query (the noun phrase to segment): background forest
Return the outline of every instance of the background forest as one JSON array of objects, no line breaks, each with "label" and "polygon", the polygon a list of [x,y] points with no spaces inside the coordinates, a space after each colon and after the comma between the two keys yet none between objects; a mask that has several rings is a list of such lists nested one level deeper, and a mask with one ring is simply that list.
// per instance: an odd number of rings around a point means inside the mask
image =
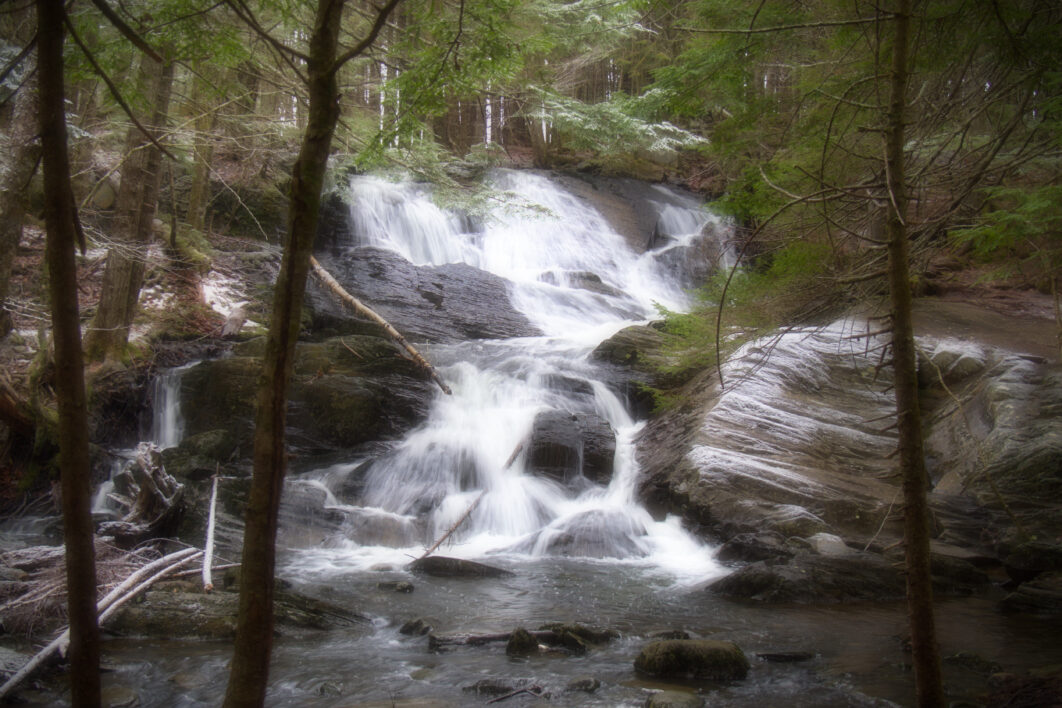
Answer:
[{"label": "background forest", "polygon": [[[780,326],[821,322],[853,304],[884,302],[889,293],[903,470],[919,480],[916,418],[906,423],[902,376],[916,386],[909,320],[910,296],[1000,286],[1052,298],[1060,337],[1062,83],[1059,4],[1045,1],[899,0],[887,9],[861,0],[820,2],[407,0],[386,2],[123,2],[27,3],[9,0],[0,9],[0,118],[4,148],[0,173],[0,330],[6,362],[0,377],[0,432],[5,500],[55,478],[61,449],[67,542],[91,556],[91,523],[84,510],[91,470],[83,372],[94,403],[144,382],[172,344],[216,334],[224,324],[203,301],[201,280],[230,236],[284,245],[276,290],[241,313],[270,327],[247,533],[264,547],[244,547],[244,568],[263,577],[261,595],[242,598],[240,623],[259,629],[237,639],[265,651],[265,665],[235,663],[228,704],[253,704],[264,695],[268,655],[278,488],[284,473],[283,412],[321,199],[352,175],[380,170],[431,183],[437,200],[473,213],[495,198],[479,181],[491,166],[533,167],[671,182],[704,194],[735,224],[739,269],[721,270],[702,290],[700,304],[687,314],[662,311],[671,352],[667,372],[677,377],[712,366],[746,340]],[[145,288],[171,302],[164,314],[146,319],[139,304]],[[161,243],[170,266],[148,271],[146,252]],[[75,653],[93,651],[71,606]],[[940,703],[939,677],[918,688],[923,704]],[[91,598],[90,566],[68,571],[87,580],[70,597]],[[914,485],[904,503],[911,510],[926,492]],[[681,394],[661,391],[661,407],[681,402]],[[913,613],[916,664],[923,651]],[[69,241],[52,242],[59,224]]]}]

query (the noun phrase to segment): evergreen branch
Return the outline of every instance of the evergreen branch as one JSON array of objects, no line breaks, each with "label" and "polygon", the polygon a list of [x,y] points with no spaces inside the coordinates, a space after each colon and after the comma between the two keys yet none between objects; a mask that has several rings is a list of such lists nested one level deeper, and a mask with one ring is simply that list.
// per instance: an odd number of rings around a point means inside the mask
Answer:
[{"label": "evergreen branch", "polygon": [[93,55],[79,37],[68,17],[64,17],[64,21],[71,36],[97,74],[105,83],[116,101],[135,126],[146,138],[156,148],[164,155],[174,161],[178,159],[167,150],[135,116],[129,105],[125,101],[114,82],[98,63]]},{"label": "evergreen branch", "polygon": [[762,34],[803,29],[843,26],[849,26],[866,24],[878,22],[880,18],[874,17],[849,20],[824,21],[775,26],[760,28],[736,29],[731,28],[721,29],[698,28],[685,26],[675,26],[676,30],[705,34],[735,34],[739,35]]},{"label": "evergreen branch", "polygon": [[308,56],[286,45],[274,37],[258,23],[253,14],[242,0],[225,0],[226,4],[234,11],[238,18],[283,56],[284,56],[290,65],[291,59],[297,59],[308,62]]},{"label": "evergreen branch", "polygon": [[332,73],[336,72],[345,64],[365,52],[375,41],[380,32],[386,24],[390,15],[401,0],[388,0],[387,4],[378,10],[376,18],[367,35],[356,45],[338,57],[332,68]]},{"label": "evergreen branch", "polygon": [[138,49],[157,63],[161,64],[165,61],[162,56],[142,38],[126,23],[117,14],[104,0],[91,0],[109,22]]}]

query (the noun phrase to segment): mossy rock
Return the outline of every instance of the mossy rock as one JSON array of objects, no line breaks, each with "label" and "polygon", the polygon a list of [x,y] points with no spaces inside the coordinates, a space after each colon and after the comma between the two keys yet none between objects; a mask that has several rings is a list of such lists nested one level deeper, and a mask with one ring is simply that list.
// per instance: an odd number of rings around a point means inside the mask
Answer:
[{"label": "mossy rock", "polygon": [[634,663],[634,668],[640,673],[657,678],[690,678],[723,681],[742,679],[746,677],[750,664],[742,651],[734,642],[715,640],[664,640],[652,642],[644,647]]}]

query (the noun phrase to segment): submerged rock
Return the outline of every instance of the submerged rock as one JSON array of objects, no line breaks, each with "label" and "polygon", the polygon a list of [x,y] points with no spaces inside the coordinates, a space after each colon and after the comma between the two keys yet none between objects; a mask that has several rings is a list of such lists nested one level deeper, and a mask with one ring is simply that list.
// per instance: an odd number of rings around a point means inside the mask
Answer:
[{"label": "submerged rock", "polygon": [[501,577],[512,576],[513,572],[473,561],[462,559],[440,556],[429,556],[412,562],[408,567],[413,572],[440,577]]},{"label": "submerged rock", "polygon": [[[136,601],[126,605],[116,614],[108,625],[108,631],[123,635],[169,638],[178,637],[209,639],[228,639],[234,636],[239,595],[235,592],[217,591],[209,594],[201,593],[153,590],[146,593]],[[274,609],[277,633],[284,635],[300,630],[324,630],[340,628],[369,631],[371,624],[367,619],[351,611],[308,597],[284,591],[275,594]]]},{"label": "submerged rock", "polygon": [[734,642],[713,640],[664,640],[650,643],[643,648],[633,664],[638,672],[657,678],[690,678],[725,681],[745,678],[749,669],[749,662],[740,648]]},{"label": "submerged rock", "polygon": [[661,691],[648,697],[643,705],[643,708],[701,708],[705,705],[703,698],[694,694],[677,691]]}]

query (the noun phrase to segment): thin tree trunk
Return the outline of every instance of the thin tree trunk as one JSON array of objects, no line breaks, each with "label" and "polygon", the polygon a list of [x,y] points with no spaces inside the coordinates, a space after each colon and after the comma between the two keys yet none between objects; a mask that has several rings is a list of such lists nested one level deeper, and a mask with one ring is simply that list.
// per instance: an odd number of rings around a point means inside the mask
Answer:
[{"label": "thin tree trunk", "polygon": [[[85,342],[86,354],[91,361],[109,358],[120,360],[124,357],[130,329],[136,312],[145,269],[146,246],[151,240],[159,187],[161,156],[157,148],[151,146],[137,128],[130,128],[127,140],[127,151],[133,153],[125,163],[117,204],[117,236],[121,246],[109,250],[98,308]],[[168,112],[175,67],[171,61],[162,66],[145,55],[141,60],[141,87],[147,94],[155,96],[154,111],[150,129],[155,130],[164,125]]]},{"label": "thin tree trunk", "polygon": [[273,608],[276,534],[279,505],[286,465],[285,438],[286,407],[305,284],[317,226],[320,198],[331,142],[338,117],[338,89],[334,69],[344,0],[320,0],[309,48],[308,76],[310,101],[308,122],[298,157],[293,168],[285,248],[275,288],[273,310],[258,393],[253,458],[253,477],[246,512],[236,636],[224,708],[262,706],[265,699],[273,637]]},{"label": "thin tree trunk", "polygon": [[89,442],[74,249],[77,238],[76,213],[70,179],[64,100],[63,47],[64,6],[62,0],[38,0],[38,63],[40,132],[42,145],[47,259],[55,351],[55,382],[58,407],[62,505],[71,641],[70,648],[72,704],[77,707],[100,706],[99,634],[96,616],[96,581],[91,506]]},{"label": "thin tree trunk", "polygon": [[10,291],[10,278],[18,245],[22,232],[26,188],[35,169],[40,155],[40,143],[36,140],[37,128],[37,102],[36,81],[31,78],[24,83],[15,97],[6,137],[7,168],[3,172],[3,178],[0,182],[0,338],[6,336],[14,326],[8,307],[8,298]]},{"label": "thin tree trunk", "polygon": [[894,38],[886,144],[886,161],[888,197],[887,221],[894,377],[899,439],[899,451],[904,501],[904,533],[906,553],[907,596],[918,705],[926,708],[944,705],[940,660],[936,637],[930,569],[930,534],[928,512],[928,475],[925,467],[912,317],[912,296],[909,277],[907,214],[904,143],[905,100],[908,77],[908,37],[911,11],[910,0],[897,0],[894,21]]}]

